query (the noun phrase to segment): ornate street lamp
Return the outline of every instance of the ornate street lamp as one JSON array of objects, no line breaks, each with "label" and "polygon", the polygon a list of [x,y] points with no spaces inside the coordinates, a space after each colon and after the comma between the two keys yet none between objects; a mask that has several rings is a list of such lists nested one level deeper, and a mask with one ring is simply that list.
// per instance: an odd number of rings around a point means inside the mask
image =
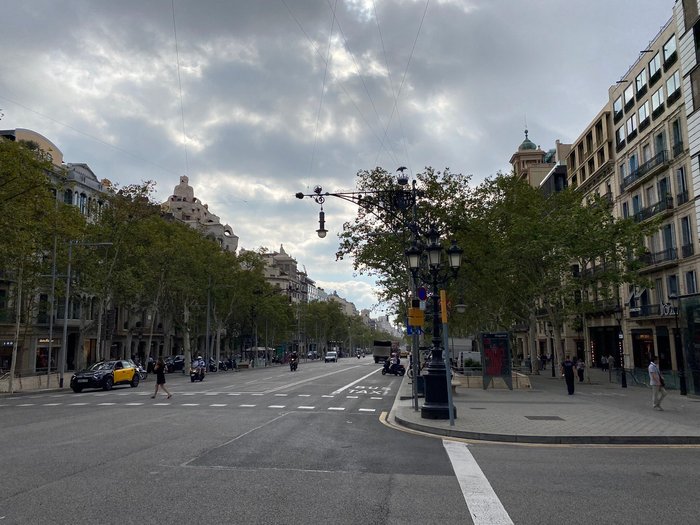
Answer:
[{"label": "ornate street lamp", "polygon": [[427,371],[424,375],[425,393],[425,401],[421,409],[421,417],[428,419],[448,419],[450,415],[450,409],[448,399],[447,369],[443,356],[441,333],[439,298],[438,285],[447,281],[450,277],[455,275],[460,266],[463,251],[456,245],[456,241],[452,241],[452,246],[447,250],[448,256],[448,267],[441,265],[442,247],[437,229],[434,225],[429,228],[427,236],[428,244],[424,251],[427,256],[427,268],[421,273],[421,261],[423,251],[415,243],[405,253],[409,266],[414,278],[420,276],[422,280],[430,282],[432,289],[432,310],[433,320],[431,361],[427,364]]},{"label": "ornate street lamp", "polygon": [[621,378],[621,388],[627,388],[626,374],[625,370],[624,359],[624,352],[623,333],[622,329],[621,322],[623,316],[623,312],[621,307],[619,303],[618,303],[614,311],[614,315],[616,320],[618,324],[619,330],[618,338],[620,360]]},{"label": "ornate street lamp", "polygon": [[674,344],[676,357],[676,364],[678,371],[680,394],[683,395],[687,395],[687,387],[685,375],[685,369],[684,356],[682,344],[682,333],[680,332],[678,320],[679,316],[680,298],[676,295],[671,295],[669,298],[674,309],[674,313],[676,329],[674,340]]}]

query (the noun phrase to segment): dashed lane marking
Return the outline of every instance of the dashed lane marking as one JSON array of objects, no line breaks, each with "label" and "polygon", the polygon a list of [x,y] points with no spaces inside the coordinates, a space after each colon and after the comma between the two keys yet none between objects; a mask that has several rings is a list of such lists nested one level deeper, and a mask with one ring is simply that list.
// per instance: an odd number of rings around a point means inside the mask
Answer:
[{"label": "dashed lane marking", "polygon": [[343,411],[346,409],[343,407],[329,407],[328,410],[331,411]]},{"label": "dashed lane marking", "polygon": [[250,408],[254,407],[257,405],[251,404],[242,404],[238,406],[241,406],[239,407]]},{"label": "dashed lane marking", "polygon": [[168,406],[172,403],[154,403],[153,406]]},{"label": "dashed lane marking", "polygon": [[361,412],[374,412],[377,410],[375,409],[369,409],[361,408],[357,410]]},{"label": "dashed lane marking", "polygon": [[336,396],[330,395],[322,395],[323,398],[333,398]]},{"label": "dashed lane marking", "polygon": [[84,406],[88,405],[88,403],[80,402],[76,403],[71,403],[68,405],[73,406]]},{"label": "dashed lane marking", "polygon": [[23,404],[19,404],[15,406],[22,407],[35,406],[35,404],[33,403],[25,403]]},{"label": "dashed lane marking", "polygon": [[358,399],[358,396],[346,396],[347,399]]},{"label": "dashed lane marking", "polygon": [[132,402],[130,403],[125,403],[125,406],[140,406],[144,404],[145,403],[137,402]]},{"label": "dashed lane marking", "polygon": [[369,399],[376,400],[381,400],[384,398],[380,397],[372,397]]},{"label": "dashed lane marking", "polygon": [[212,404],[208,406],[212,407],[225,407],[228,405],[226,404]]},{"label": "dashed lane marking", "polygon": [[42,406],[58,406],[63,404],[61,403],[47,403]]},{"label": "dashed lane marking", "polygon": [[180,406],[199,406],[199,403],[184,403]]},{"label": "dashed lane marking", "polygon": [[316,407],[312,406],[298,406],[297,409],[308,410],[312,410]]},{"label": "dashed lane marking", "polygon": [[268,408],[278,409],[282,409],[285,408],[285,405],[269,405]]},{"label": "dashed lane marking", "polygon": [[109,406],[116,405],[116,403],[112,402],[104,402],[102,403],[98,403],[98,406]]},{"label": "dashed lane marking", "polygon": [[289,395],[287,394],[274,394],[274,396],[279,397],[285,397]]},{"label": "dashed lane marking", "polygon": [[299,394],[298,397],[312,397],[308,394]]}]

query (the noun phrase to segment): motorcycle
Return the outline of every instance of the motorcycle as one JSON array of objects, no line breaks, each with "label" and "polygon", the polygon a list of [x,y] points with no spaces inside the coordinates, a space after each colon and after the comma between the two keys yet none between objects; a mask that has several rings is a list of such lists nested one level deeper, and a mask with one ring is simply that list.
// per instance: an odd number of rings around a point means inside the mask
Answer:
[{"label": "motorcycle", "polygon": [[290,371],[296,371],[298,367],[298,359],[290,359],[289,363],[290,367]]},{"label": "motorcycle", "polygon": [[196,381],[203,381],[205,374],[204,367],[191,367],[190,370],[190,378],[192,383]]},{"label": "motorcycle", "polygon": [[382,375],[391,374],[398,376],[403,376],[406,372],[404,365],[400,364],[392,365],[389,360],[385,360],[383,369],[382,370]]}]

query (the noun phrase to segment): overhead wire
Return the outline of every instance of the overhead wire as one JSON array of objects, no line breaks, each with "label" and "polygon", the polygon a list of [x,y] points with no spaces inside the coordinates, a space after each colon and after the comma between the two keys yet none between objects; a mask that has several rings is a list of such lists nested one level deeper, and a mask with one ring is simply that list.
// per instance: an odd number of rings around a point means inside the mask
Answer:
[{"label": "overhead wire", "polygon": [[[355,109],[362,120],[378,142],[381,142],[381,138],[358,105],[355,99],[341,82],[339,86]],[[285,0],[280,0],[298,27],[308,40],[312,48],[325,64],[325,58],[319,50],[314,41],[306,31]]]},{"label": "overhead wire", "polygon": [[178,43],[176,20],[175,11],[174,0],[171,0],[172,14],[176,56],[177,73],[178,81],[181,118],[182,124],[183,144],[185,160],[185,173],[189,175],[189,168],[187,146],[187,140],[185,124],[184,107],[182,91],[182,84],[180,70],[179,48]]},{"label": "overhead wire", "polygon": [[328,43],[324,73],[322,81],[322,85],[316,122],[310,167],[309,170],[309,176],[313,175],[313,168],[318,137],[318,131],[325,92],[326,82],[328,71],[329,70],[332,56],[331,51],[333,34],[333,30],[335,22],[335,14],[338,0],[335,1],[331,18],[331,25],[329,33]]},{"label": "overhead wire", "polygon": [[393,107],[385,131],[385,136],[387,136],[389,127],[393,118],[394,113],[398,110],[397,106],[399,97],[400,97],[406,78],[415,50],[417,42],[421,32],[430,1],[431,0],[426,0],[425,6],[417,32],[411,50],[402,78],[398,91],[395,98]]}]

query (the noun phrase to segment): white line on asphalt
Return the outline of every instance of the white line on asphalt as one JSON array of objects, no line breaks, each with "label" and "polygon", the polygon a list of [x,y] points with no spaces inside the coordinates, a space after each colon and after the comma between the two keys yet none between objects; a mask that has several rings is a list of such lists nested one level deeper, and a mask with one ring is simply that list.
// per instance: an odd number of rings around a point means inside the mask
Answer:
[{"label": "white line on asphalt", "polygon": [[229,396],[238,396],[241,394],[239,393],[228,393]]},{"label": "white line on asphalt", "polygon": [[308,394],[299,394],[298,397],[310,397],[310,395]]},{"label": "white line on asphalt", "polygon": [[376,400],[381,400],[384,398],[380,397],[372,397],[369,399]]},{"label": "white line on asphalt", "polygon": [[298,406],[297,408],[299,409],[312,410],[316,407],[312,406]]},{"label": "white line on asphalt", "polygon": [[139,402],[132,402],[130,403],[126,403],[125,406],[140,406],[144,404],[145,403]]},{"label": "white line on asphalt", "polygon": [[251,408],[256,406],[257,405],[249,404],[242,404],[238,406],[242,407]]},{"label": "white line on asphalt", "polygon": [[370,409],[360,408],[359,411],[362,412],[374,412],[377,410],[375,409]]},{"label": "white line on asphalt", "polygon": [[343,407],[329,407],[328,410],[339,411],[343,411],[346,409]]},{"label": "white line on asphalt", "polygon": [[253,393],[252,396],[261,396],[265,394],[259,393]]},{"label": "white line on asphalt", "polygon": [[322,395],[323,398],[332,398],[336,396],[330,395]]},{"label": "white line on asphalt", "polygon": [[153,403],[153,406],[168,406],[171,404],[169,403]]},{"label": "white line on asphalt", "polygon": [[180,406],[199,406],[199,403],[184,403]]},{"label": "white line on asphalt", "polygon": [[224,407],[228,405],[226,404],[212,404],[209,406],[214,407]]},{"label": "white line on asphalt", "polygon": [[218,392],[207,392],[203,395],[208,396],[213,396],[218,395]]},{"label": "white line on asphalt", "polygon": [[68,405],[73,406],[84,406],[88,405],[88,403],[80,402],[78,403],[71,403]]},{"label": "white line on asphalt", "polygon": [[98,406],[111,406],[116,404],[117,403],[109,402],[104,402],[102,403],[98,403]]},{"label": "white line on asphalt", "polygon": [[62,403],[45,403],[44,406],[57,406],[62,405]]},{"label": "white line on asphalt", "polygon": [[265,394],[276,392],[280,390],[290,388],[297,385],[317,380],[318,379],[322,379],[326,377],[340,373],[344,373],[349,371],[357,367],[357,366],[344,367],[340,369],[317,376],[287,384],[274,388],[268,390],[263,393],[267,393]]},{"label": "white line on asphalt", "polygon": [[358,396],[346,396],[347,399],[358,399]]},{"label": "white line on asphalt", "polygon": [[182,393],[182,395],[187,396],[192,396],[196,394],[194,393]]},{"label": "white line on asphalt", "polygon": [[378,372],[382,369],[378,368],[372,372],[349,384],[331,393],[334,394],[334,395],[340,393],[358,383],[362,381],[373,374]]},{"label": "white line on asphalt", "polygon": [[25,403],[23,404],[19,404],[15,406],[22,407],[35,406],[35,404],[33,403]]},{"label": "white line on asphalt", "polygon": [[275,396],[280,397],[285,397],[289,395],[287,394],[274,394]]},{"label": "white line on asphalt", "polygon": [[283,405],[271,405],[267,407],[270,408],[280,409],[285,408],[285,406]]},{"label": "white line on asphalt", "polygon": [[475,525],[514,525],[512,521],[493,489],[466,445],[461,443],[443,440],[443,445],[449,457],[473,521]]}]

